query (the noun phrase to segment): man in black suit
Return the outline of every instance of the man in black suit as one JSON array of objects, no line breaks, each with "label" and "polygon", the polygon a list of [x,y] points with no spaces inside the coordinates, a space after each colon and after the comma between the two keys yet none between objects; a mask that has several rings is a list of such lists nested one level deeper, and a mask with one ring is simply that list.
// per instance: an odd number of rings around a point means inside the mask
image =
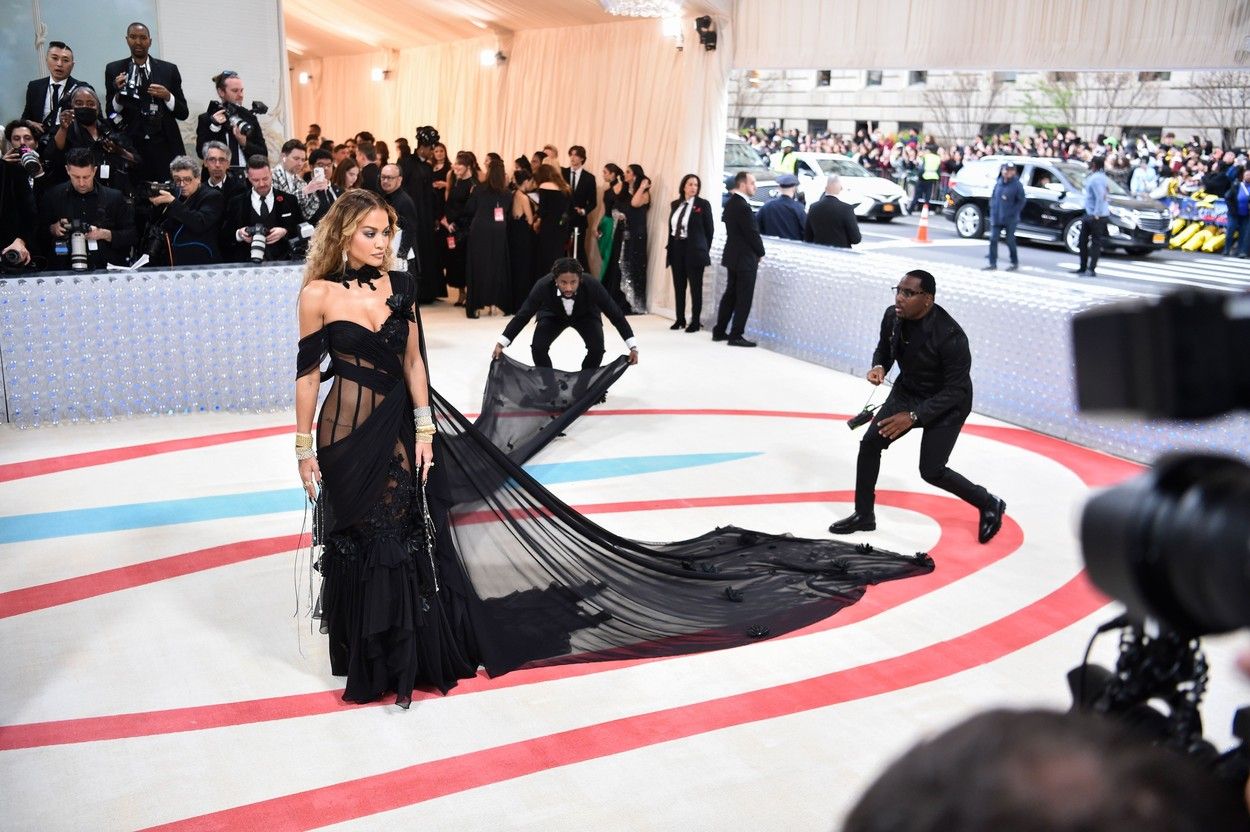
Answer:
[{"label": "man in black suit", "polygon": [[713,332],[713,341],[727,341],[730,346],[755,347],[756,343],[744,338],[746,322],[750,314],[759,261],[765,256],[765,249],[747,198],[755,194],[756,186],[754,175],[742,170],[735,175],[733,188],[724,206],[722,217],[726,227],[726,238],[721,264],[727,268],[728,278],[725,291],[720,301],[717,320]]},{"label": "man in black suit", "polygon": [[75,148],[66,154],[66,165],[69,181],[54,186],[45,193],[40,203],[40,218],[37,232],[42,238],[50,269],[68,269],[71,265],[71,220],[79,220],[88,227],[84,241],[89,269],[104,269],[107,263],[123,266],[135,237],[132,209],[120,191],[96,184],[97,164],[87,148]]},{"label": "man in black suit", "polygon": [[848,248],[861,242],[862,238],[853,208],[838,197],[842,189],[839,175],[833,174],[828,176],[824,196],[808,210],[803,235],[804,241],[828,246]]},{"label": "man in black suit", "polygon": [[201,177],[203,184],[221,192],[227,206],[233,197],[248,190],[244,174],[235,175],[231,173],[229,149],[223,142],[210,141],[201,148],[204,162]]},{"label": "man in black suit", "polygon": [[949,457],[972,406],[973,388],[970,376],[971,358],[967,335],[948,312],[934,303],[936,283],[932,274],[921,269],[907,272],[895,290],[895,304],[884,313],[872,367],[866,378],[874,385],[880,385],[891,367],[897,362],[901,370],[885,403],[875,413],[860,444],[857,463],[854,513],[830,526],[830,532],[840,534],[875,530],[875,489],[883,450],[912,428],[923,429],[920,450],[920,475],[926,482],[951,493],[977,508],[980,514],[978,539],[985,544],[1000,530],[1006,503],[947,467]]},{"label": "man in black suit", "polygon": [[380,180],[384,198],[396,212],[401,233],[398,256],[405,260],[411,257],[414,249],[416,229],[419,221],[416,205],[403,187],[403,176],[398,165],[391,163],[381,167]]},{"label": "man in black suit", "polygon": [[164,181],[172,158],[186,153],[178,122],[189,118],[188,104],[182,90],[181,77],[177,65],[150,56],[151,36],[148,27],[141,23],[132,23],[127,29],[126,40],[131,53],[129,58],[111,62],[106,66],[105,81],[110,115],[129,136],[141,160],[136,176],[141,181]]},{"label": "man in black suit", "polygon": [[[630,350],[629,364],[638,364],[638,350],[633,332],[627,319],[600,281],[583,272],[579,263],[573,258],[559,258],[553,265],[552,273],[538,280],[522,305],[507,326],[494,347],[493,358],[497,359],[533,317],[537,316],[537,323],[531,344],[533,363],[538,368],[552,368],[549,349],[554,340],[567,328],[574,328],[586,344],[587,354],[582,364],[583,371],[593,371],[599,368],[604,355],[603,314],[608,316]],[[582,375],[588,382],[589,372]]]},{"label": "man in black suit", "polygon": [[[711,264],[709,251],[715,228],[710,203],[700,196],[701,180],[696,174],[686,174],[679,185],[680,198],[670,204],[669,233],[666,249],[666,263],[671,268],[674,290],[676,321],[669,329],[676,330],[684,328],[687,333],[699,332],[700,328],[704,268]],[[691,311],[690,324],[686,325],[685,306],[687,284],[691,295]]]},{"label": "man in black suit", "polygon": [[27,266],[31,260],[31,254],[35,247],[35,226],[36,206],[28,175],[18,162],[11,160],[8,153],[0,163],[0,250],[4,254],[15,253],[21,266]]},{"label": "man in black suit", "polygon": [[291,258],[290,241],[297,237],[303,219],[296,196],[275,189],[272,184],[272,171],[266,158],[256,156],[248,159],[247,178],[251,186],[249,190],[232,198],[228,204],[222,226],[222,252],[225,260],[240,263],[250,261],[251,234],[248,229],[254,225],[261,225],[268,229],[264,262],[286,260]]},{"label": "man in black suit", "polygon": [[218,250],[222,218],[225,210],[225,199],[218,189],[203,186],[200,177],[199,164],[189,156],[180,156],[170,163],[171,180],[178,193],[177,197],[164,189],[149,199],[155,208],[154,223],[160,223],[160,239],[154,250],[148,252],[151,265],[162,266],[202,265],[220,262]]},{"label": "man in black suit", "polygon": [[[226,144],[230,158],[230,166],[242,173],[246,166],[246,160],[254,155],[268,156],[267,145],[257,117],[243,105],[245,91],[243,81],[236,72],[226,70],[213,78],[216,85],[218,100],[210,103],[206,111],[198,116],[196,135],[196,152],[202,159],[204,155],[203,148],[208,141],[219,141]],[[240,121],[231,123],[229,109],[233,109],[233,115]]]},{"label": "man in black suit", "polygon": [[588,217],[598,205],[597,183],[592,173],[584,169],[586,158],[586,151],[583,146],[575,145],[569,148],[570,166],[562,169],[562,173],[571,188],[570,219],[575,238],[574,255],[584,270],[588,270],[587,245]]},{"label": "man in black suit", "polygon": [[399,163],[404,189],[412,200],[416,210],[417,224],[411,241],[416,253],[416,269],[410,262],[409,271],[418,277],[418,294],[420,302],[433,302],[435,290],[432,272],[427,273],[427,268],[432,270],[435,256],[434,241],[435,216],[434,209],[433,167],[430,163],[433,151],[433,144],[439,140],[438,132],[429,126],[418,127],[415,135],[416,145],[414,152],[404,157]]},{"label": "man in black suit", "polygon": [[380,196],[384,196],[380,179],[381,175],[377,160],[377,152],[373,141],[363,141],[356,144],[355,157],[360,170],[356,186],[372,191]]},{"label": "man in black suit", "polygon": [[29,81],[26,93],[26,101],[21,120],[33,132],[37,139],[41,139],[53,130],[58,121],[60,111],[69,107],[70,97],[77,87],[90,85],[72,77],[74,62],[73,53],[69,46],[60,41],[53,41],[49,44],[46,60],[49,73],[48,77]]}]

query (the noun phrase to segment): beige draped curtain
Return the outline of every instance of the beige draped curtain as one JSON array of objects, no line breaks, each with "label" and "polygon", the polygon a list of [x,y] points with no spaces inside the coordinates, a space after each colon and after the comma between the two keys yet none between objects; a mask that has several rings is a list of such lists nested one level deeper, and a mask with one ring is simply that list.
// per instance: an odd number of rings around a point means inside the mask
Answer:
[{"label": "beige draped curtain", "polygon": [[[340,140],[366,129],[389,143],[398,135],[411,139],[417,125],[436,125],[450,151],[499,152],[507,161],[552,143],[561,149],[561,162],[567,164],[567,147],[578,143],[588,148],[588,166],[598,180],[604,163],[641,164],[654,182],[650,230],[649,307],[660,310],[671,309],[671,285],[663,262],[669,204],[684,173],[699,173],[707,196],[716,204],[722,160],[730,47],[723,34],[720,49],[712,53],[689,43],[680,53],[652,19],[569,28],[522,31],[504,45],[490,37],[406,50],[296,62],[291,70],[312,75],[310,84],[294,86],[295,121],[300,132],[312,121],[321,124],[324,134]],[[502,47],[508,59],[500,66],[482,67],[480,53]],[[370,81],[373,67],[391,69],[386,81]]]}]

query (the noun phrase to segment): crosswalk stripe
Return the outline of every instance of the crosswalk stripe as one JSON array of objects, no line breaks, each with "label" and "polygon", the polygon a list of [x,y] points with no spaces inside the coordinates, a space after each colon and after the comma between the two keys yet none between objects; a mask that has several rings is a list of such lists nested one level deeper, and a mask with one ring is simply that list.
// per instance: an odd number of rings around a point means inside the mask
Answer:
[{"label": "crosswalk stripe", "polygon": [[1195,264],[1191,266],[1174,261],[1155,262],[1147,261],[1128,262],[1115,260],[1113,261],[1102,261],[1118,267],[1139,269],[1147,272],[1174,275],[1185,277],[1204,277],[1240,285],[1250,282],[1250,269],[1243,270],[1222,268],[1212,268],[1206,264]]},{"label": "crosswalk stripe", "polygon": [[1241,289],[1250,288],[1250,273],[1241,278],[1223,276],[1193,269],[1186,269],[1182,267],[1162,268],[1157,264],[1127,263],[1116,261],[1101,261],[1098,267],[1100,271],[1105,267],[1115,268],[1135,273],[1180,279],[1201,280]]},{"label": "crosswalk stripe", "polygon": [[1237,287],[1226,286],[1216,283],[1204,282],[1200,280],[1148,274],[1099,263],[1097,270],[1099,277],[1103,275],[1162,284],[1208,289],[1230,293],[1236,293],[1242,290]]}]

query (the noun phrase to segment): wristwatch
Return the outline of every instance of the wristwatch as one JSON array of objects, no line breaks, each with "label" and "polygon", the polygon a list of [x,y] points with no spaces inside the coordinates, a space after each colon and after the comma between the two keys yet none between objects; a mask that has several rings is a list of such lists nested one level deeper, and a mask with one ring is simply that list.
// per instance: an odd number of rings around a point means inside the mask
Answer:
[{"label": "wristwatch", "polygon": [[908,414],[913,424],[914,425],[918,423],[918,418],[917,414],[913,411],[909,411]]}]

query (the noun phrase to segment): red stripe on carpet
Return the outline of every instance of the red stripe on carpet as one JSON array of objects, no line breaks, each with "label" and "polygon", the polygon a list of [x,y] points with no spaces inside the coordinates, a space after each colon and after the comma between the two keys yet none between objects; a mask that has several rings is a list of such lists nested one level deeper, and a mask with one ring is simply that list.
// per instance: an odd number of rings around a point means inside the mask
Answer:
[{"label": "red stripe on carpet", "polygon": [[[0,726],[0,751],[23,748],[164,734],[331,713],[350,706],[337,699],[342,690],[203,706],[36,723]],[[852,624],[956,582],[1016,551],[1023,542],[1023,530],[1008,516],[998,536],[986,546],[976,545],[967,507],[953,497],[884,490],[878,494],[879,503],[922,513],[938,521],[943,533],[930,553],[940,567],[930,575],[873,586],[861,601],[824,620],[777,638],[792,638]],[[665,658],[558,665],[522,670],[492,680],[480,675],[462,683],[449,695],[461,695],[605,672]],[[852,492],[829,492],[821,496],[850,500]],[[439,694],[417,691],[413,699],[437,699]],[[677,504],[666,508],[684,508]]]},{"label": "red stripe on carpet", "polygon": [[125,461],[150,456],[272,436],[294,431],[294,425],[263,428],[170,440],[154,443],[120,447],[0,465],[0,482],[9,481],[70,470]]},{"label": "red stripe on carpet", "polygon": [[1089,586],[1082,573],[1046,597],[999,620],[946,642],[877,662],[797,682],[703,702],[615,720],[407,767],[399,770],[301,792],[154,827],[161,830],[265,829],[269,832],[311,829],[356,819],[540,772],[727,728],[782,717],[932,682],[988,663],[1030,645],[1098,610],[1106,601]]}]

